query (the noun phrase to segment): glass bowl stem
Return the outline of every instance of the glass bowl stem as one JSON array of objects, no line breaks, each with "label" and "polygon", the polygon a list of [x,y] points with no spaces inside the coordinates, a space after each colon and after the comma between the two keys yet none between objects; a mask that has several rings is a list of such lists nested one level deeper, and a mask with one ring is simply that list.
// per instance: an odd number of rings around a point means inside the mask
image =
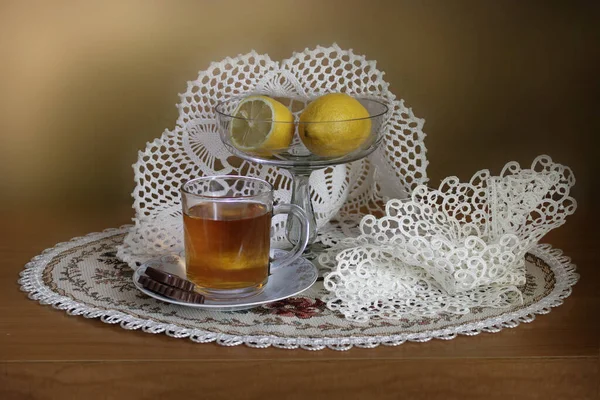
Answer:
[{"label": "glass bowl stem", "polygon": [[[316,220],[310,195],[309,179],[312,171],[308,170],[299,170],[292,168],[290,170],[293,179],[293,183],[291,203],[300,207],[306,212],[309,222],[309,245],[315,242],[317,230],[316,227]],[[293,244],[297,244],[300,233],[300,222],[291,216],[289,216],[287,222],[287,239]]]}]

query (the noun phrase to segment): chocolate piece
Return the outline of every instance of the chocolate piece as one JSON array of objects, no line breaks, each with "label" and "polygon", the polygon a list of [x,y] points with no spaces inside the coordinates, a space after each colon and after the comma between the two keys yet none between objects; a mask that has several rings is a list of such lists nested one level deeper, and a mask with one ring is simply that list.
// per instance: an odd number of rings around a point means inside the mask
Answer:
[{"label": "chocolate piece", "polygon": [[156,281],[149,277],[141,274],[138,281],[144,288],[174,300],[191,303],[200,304],[204,303],[204,296],[195,292],[182,290]]},{"label": "chocolate piece", "polygon": [[160,283],[180,289],[189,292],[193,291],[195,287],[194,283],[191,282],[180,277],[180,276],[165,272],[166,271],[161,271],[152,267],[147,267],[144,273],[154,280]]}]

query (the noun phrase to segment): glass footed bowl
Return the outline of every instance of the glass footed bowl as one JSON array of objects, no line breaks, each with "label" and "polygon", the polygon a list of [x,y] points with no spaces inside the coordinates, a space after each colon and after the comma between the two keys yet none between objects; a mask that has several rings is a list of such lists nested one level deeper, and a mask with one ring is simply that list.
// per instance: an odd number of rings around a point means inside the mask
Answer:
[{"label": "glass footed bowl", "polygon": [[[315,170],[358,160],[365,157],[374,151],[379,145],[383,138],[383,127],[387,117],[388,107],[383,101],[365,97],[354,97],[368,110],[369,116],[365,118],[341,121],[319,122],[299,122],[299,116],[311,100],[307,99],[300,100],[292,98],[272,97],[288,108],[294,116],[294,121],[288,122],[243,118],[233,116],[240,103],[249,96],[235,97],[220,103],[215,107],[221,140],[231,153],[243,159],[261,164],[290,169],[293,180],[291,203],[300,207],[306,212],[309,222],[309,243],[313,243],[316,239],[317,233],[317,225],[310,195],[310,187],[309,182],[310,174]],[[298,129],[301,124],[305,124],[305,130],[311,125],[321,124],[321,130],[330,129],[336,129],[343,125],[345,130],[357,123],[363,123],[368,119],[370,123],[370,131],[367,138],[360,147],[349,153],[334,157],[325,157],[313,154],[303,145],[298,133]],[[259,154],[247,152],[237,148],[233,143],[231,131],[231,127],[235,120],[239,122],[274,124],[286,124],[285,128],[289,130],[289,125],[293,125],[293,140],[289,147],[278,149],[270,149],[269,154]],[[300,228],[297,219],[289,217],[286,225],[287,237],[290,242],[295,244],[299,240]],[[316,254],[311,250],[313,246],[309,246],[308,253]]]},{"label": "glass footed bowl", "polygon": [[[235,97],[218,104],[215,109],[219,126],[221,140],[231,153],[241,158],[263,164],[276,166],[291,169],[302,169],[311,170],[323,168],[333,165],[351,162],[362,158],[373,152],[378,146],[383,138],[382,129],[389,108],[384,102],[370,98],[355,97],[365,108],[370,115],[364,118],[335,121],[313,122],[299,122],[299,116],[310,101],[290,98],[272,97],[286,106],[292,113],[295,119],[291,122],[253,119],[238,117],[233,115],[239,104],[248,96],[243,97]],[[364,122],[366,120],[370,120],[370,134],[358,149],[343,155],[328,157],[316,155],[310,152],[302,142],[298,133],[299,125],[305,125],[305,130],[309,129],[309,125],[321,125],[321,130],[338,130],[338,128],[352,129],[352,125]],[[260,123],[293,125],[294,135],[291,145],[285,148],[271,149],[268,154],[258,154],[237,148],[232,140],[231,127],[236,119],[254,124]]]}]

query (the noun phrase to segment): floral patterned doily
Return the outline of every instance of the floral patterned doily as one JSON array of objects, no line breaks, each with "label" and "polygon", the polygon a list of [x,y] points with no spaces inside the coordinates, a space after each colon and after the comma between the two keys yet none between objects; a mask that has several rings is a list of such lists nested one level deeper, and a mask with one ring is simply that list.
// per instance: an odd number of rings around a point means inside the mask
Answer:
[{"label": "floral patterned doily", "polygon": [[132,281],[133,269],[116,257],[116,247],[122,243],[127,231],[127,226],[74,239],[66,243],[61,243],[33,258],[21,273],[20,286],[32,299],[74,315],[100,319],[104,323],[117,324],[128,330],[140,329],[149,333],[163,333],[176,338],[187,338],[200,343],[214,342],[227,346],[244,344],[252,347],[263,348],[271,346],[289,349],[301,348],[311,350],[325,349],[348,350],[354,346],[368,348],[384,345],[398,345],[408,341],[424,342],[433,338],[452,339],[459,334],[474,335],[483,332],[495,333],[504,328],[513,328],[524,322],[532,322],[537,314],[546,314],[569,296],[578,276],[569,259],[548,245],[538,245],[526,255],[527,280],[521,288],[524,304],[506,309],[476,307],[467,315],[441,315],[433,317],[408,317],[398,321],[374,319],[366,323],[349,322],[343,316],[328,309],[322,299],[327,293],[321,281],[299,296],[249,310],[233,312],[214,312],[167,304],[148,297],[136,290]]}]

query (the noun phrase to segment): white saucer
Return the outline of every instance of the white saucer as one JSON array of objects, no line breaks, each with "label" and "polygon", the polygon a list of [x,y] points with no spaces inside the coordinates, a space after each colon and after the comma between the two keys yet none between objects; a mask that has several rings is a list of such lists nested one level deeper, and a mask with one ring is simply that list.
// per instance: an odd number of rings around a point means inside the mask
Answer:
[{"label": "white saucer", "polygon": [[[253,308],[263,304],[285,299],[299,294],[312,286],[317,279],[318,272],[315,266],[309,261],[301,257],[288,266],[272,270],[267,283],[262,292],[256,295],[239,299],[217,301],[208,299],[202,304],[190,303],[174,300],[153,292],[145,288],[137,281],[149,266],[167,272],[178,275],[185,278],[185,258],[180,255],[169,255],[148,261],[138,268],[133,275],[133,282],[137,289],[149,296],[167,303],[196,308],[219,311],[235,311]],[[276,259],[285,255],[287,251],[275,249],[271,251],[271,256]]]}]

